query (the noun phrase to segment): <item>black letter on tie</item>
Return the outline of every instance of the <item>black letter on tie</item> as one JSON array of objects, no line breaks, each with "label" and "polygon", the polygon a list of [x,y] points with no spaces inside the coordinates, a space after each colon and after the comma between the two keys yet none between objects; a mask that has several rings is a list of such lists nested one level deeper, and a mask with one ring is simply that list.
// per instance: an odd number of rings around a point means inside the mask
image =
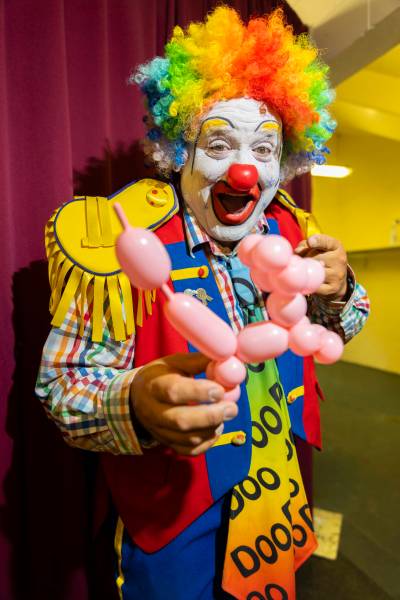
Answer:
[{"label": "black letter on tie", "polygon": [[290,500],[288,500],[281,508],[282,512],[289,522],[291,525],[292,523],[292,519],[290,511]]},{"label": "black letter on tie", "polygon": [[[240,483],[238,487],[239,487],[240,491],[244,497],[250,500],[257,500],[261,495],[261,489],[259,483],[252,477],[248,476]],[[249,483],[254,487],[253,491],[246,490],[245,483]]]},{"label": "black letter on tie", "polygon": [[[252,444],[257,447],[259,448],[263,448],[267,446],[268,442],[268,437],[267,433],[260,423],[256,422],[257,421],[252,421]],[[255,439],[253,431],[253,429],[256,429],[261,434],[261,438],[259,440]]]},{"label": "black letter on tie", "polygon": [[290,493],[290,497],[292,498],[296,497],[299,492],[300,488],[298,482],[297,483],[295,479],[289,478],[289,481],[293,487],[293,488]]},{"label": "black letter on tie", "polygon": [[[277,561],[278,557],[277,551],[272,541],[268,537],[261,535],[256,538],[255,546],[258,553],[264,561],[269,564],[273,564]],[[262,542],[270,549],[270,554],[265,554],[265,553],[261,546]]]},{"label": "black letter on tie", "polygon": [[[255,573],[260,567],[260,560],[254,550],[247,546],[243,545],[238,547],[231,552],[231,556],[235,564],[243,577],[247,577]],[[250,567],[245,566],[239,557],[239,553],[244,553],[248,555],[251,559],[253,561],[253,565]]]},{"label": "black letter on tie", "polygon": [[[260,419],[263,425],[269,432],[273,434],[277,434],[281,432],[282,428],[282,422],[280,417],[276,410],[268,406],[264,406],[260,412]],[[266,415],[271,415],[275,421],[275,424],[271,424],[267,422]]]},{"label": "black letter on tie", "polygon": [[239,492],[235,489],[234,488],[232,492],[232,496],[236,499],[238,506],[234,509],[231,508],[230,513],[230,519],[233,520],[240,514],[243,509],[244,505],[244,501],[243,498]]},{"label": "black letter on tie", "polygon": [[273,399],[277,402],[278,406],[280,406],[283,395],[282,389],[280,384],[279,383],[275,383],[269,390],[269,392]]},{"label": "black letter on tie", "polygon": [[[304,521],[313,532],[314,530],[313,523],[312,521],[310,508],[308,504],[304,504],[299,510],[299,514],[300,514]],[[306,513],[309,511],[310,515]]]},{"label": "black letter on tie", "polygon": [[271,591],[277,591],[281,594],[280,599],[283,600],[288,600],[288,595],[285,589],[282,587],[276,584],[267,584],[265,591],[267,600],[274,600],[277,598],[276,594],[272,595]]},{"label": "black letter on tie", "polygon": [[[257,477],[260,484],[265,488],[269,490],[275,490],[279,488],[280,484],[280,480],[279,476],[273,469],[266,467],[260,468],[257,472]],[[264,477],[264,473],[268,473],[272,478],[271,482],[267,481]]]}]

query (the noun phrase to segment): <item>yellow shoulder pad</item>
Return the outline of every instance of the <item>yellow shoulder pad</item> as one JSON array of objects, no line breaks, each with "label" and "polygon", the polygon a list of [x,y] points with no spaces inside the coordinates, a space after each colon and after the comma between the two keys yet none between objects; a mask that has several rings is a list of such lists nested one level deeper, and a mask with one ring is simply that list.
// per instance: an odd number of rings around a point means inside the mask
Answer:
[{"label": "yellow shoulder pad", "polygon": [[292,213],[295,217],[300,227],[305,239],[306,239],[312,235],[321,233],[321,230],[314,216],[309,212],[297,206],[291,196],[283,189],[278,189],[275,199]]},{"label": "yellow shoulder pad", "polygon": [[[179,207],[175,191],[170,184],[152,179],[143,179],[128,185],[108,198],[91,196],[76,197],[55,211],[46,226],[45,235],[46,251],[49,263],[49,275],[51,290],[50,311],[53,316],[52,325],[57,327],[61,325],[73,298],[77,293],[80,297],[80,334],[84,327],[83,314],[89,282],[93,284],[93,304],[91,308],[92,334],[93,341],[101,341],[103,336],[104,301],[107,293],[109,299],[112,325],[111,335],[118,341],[124,340],[134,332],[135,325],[133,317],[131,287],[117,260],[114,248],[116,239],[121,232],[122,228],[113,207],[114,202],[120,202],[131,225],[155,230],[177,213]],[[155,291],[141,294],[138,309],[137,324],[141,326],[144,308],[150,313]]]}]

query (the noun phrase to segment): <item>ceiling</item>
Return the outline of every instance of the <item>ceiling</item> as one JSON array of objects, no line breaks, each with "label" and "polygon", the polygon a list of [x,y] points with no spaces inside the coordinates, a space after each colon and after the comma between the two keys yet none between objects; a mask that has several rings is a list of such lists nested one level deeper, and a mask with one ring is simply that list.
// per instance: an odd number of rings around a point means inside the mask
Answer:
[{"label": "ceiling", "polygon": [[311,29],[315,29],[331,20],[339,15],[347,12],[363,2],[360,0],[289,0],[289,4],[297,13],[304,23],[306,23]]},{"label": "ceiling", "polygon": [[287,0],[305,24],[309,26],[311,34],[321,52],[323,59],[331,66],[331,78],[335,85],[347,78],[361,69],[366,65],[385,53],[400,42],[400,0]]},{"label": "ceiling", "polygon": [[339,124],[338,132],[356,132],[373,134],[400,142],[400,44],[356,73],[336,87],[337,96],[333,109],[334,114]]},{"label": "ceiling", "polygon": [[337,97],[333,107],[333,112],[338,122],[338,132],[354,132],[378,135],[393,140],[400,141],[400,0],[287,0],[303,21],[309,26],[311,35],[320,49],[323,59],[330,65],[330,79],[336,89]]}]

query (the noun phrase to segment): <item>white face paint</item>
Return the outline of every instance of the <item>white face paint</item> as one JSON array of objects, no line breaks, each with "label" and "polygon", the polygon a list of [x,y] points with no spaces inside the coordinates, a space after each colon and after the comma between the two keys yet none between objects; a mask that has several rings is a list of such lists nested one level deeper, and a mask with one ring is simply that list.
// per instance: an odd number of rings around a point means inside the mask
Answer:
[{"label": "white face paint", "polygon": [[[183,168],[181,178],[181,188],[184,200],[190,207],[199,223],[213,239],[229,242],[239,241],[253,228],[273,198],[279,185],[280,165],[282,146],[281,123],[278,117],[267,110],[264,104],[253,99],[242,98],[216,103],[202,121],[197,141],[189,147],[189,156]],[[252,189],[246,192],[240,192],[227,184],[228,168],[235,164],[240,165],[253,165],[258,170],[258,182]]]}]

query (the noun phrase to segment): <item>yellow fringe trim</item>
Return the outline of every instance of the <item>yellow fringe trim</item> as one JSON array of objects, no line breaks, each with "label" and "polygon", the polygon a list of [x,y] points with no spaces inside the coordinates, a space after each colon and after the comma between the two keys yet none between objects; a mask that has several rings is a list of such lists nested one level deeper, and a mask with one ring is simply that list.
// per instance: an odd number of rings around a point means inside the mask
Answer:
[{"label": "yellow fringe trim", "polygon": [[[121,271],[108,275],[94,274],[73,263],[64,253],[56,238],[54,228],[54,222],[59,208],[52,215],[45,228],[45,239],[46,253],[48,260],[48,270],[51,293],[49,308],[50,312],[53,317],[51,322],[54,327],[60,327],[64,320],[74,297],[79,298],[77,315],[80,335],[84,332],[84,318],[89,286],[93,286],[93,305],[89,306],[92,329],[92,341],[101,343],[103,336],[105,302],[107,295],[109,300],[112,326],[111,335],[117,341],[123,341],[135,333],[135,323],[131,285],[126,275]],[[136,325],[142,326],[145,315],[152,315],[152,305],[156,297],[156,290],[140,291],[136,317]],[[95,240],[95,233],[90,230],[87,242],[93,244]]]},{"label": "yellow fringe trim", "polygon": [[116,583],[120,600],[123,600],[123,594],[122,587],[125,582],[124,575],[122,568],[122,543],[123,539],[124,527],[122,520],[118,518],[117,524],[114,541],[114,548],[117,555],[118,571],[118,575],[116,579]]}]

